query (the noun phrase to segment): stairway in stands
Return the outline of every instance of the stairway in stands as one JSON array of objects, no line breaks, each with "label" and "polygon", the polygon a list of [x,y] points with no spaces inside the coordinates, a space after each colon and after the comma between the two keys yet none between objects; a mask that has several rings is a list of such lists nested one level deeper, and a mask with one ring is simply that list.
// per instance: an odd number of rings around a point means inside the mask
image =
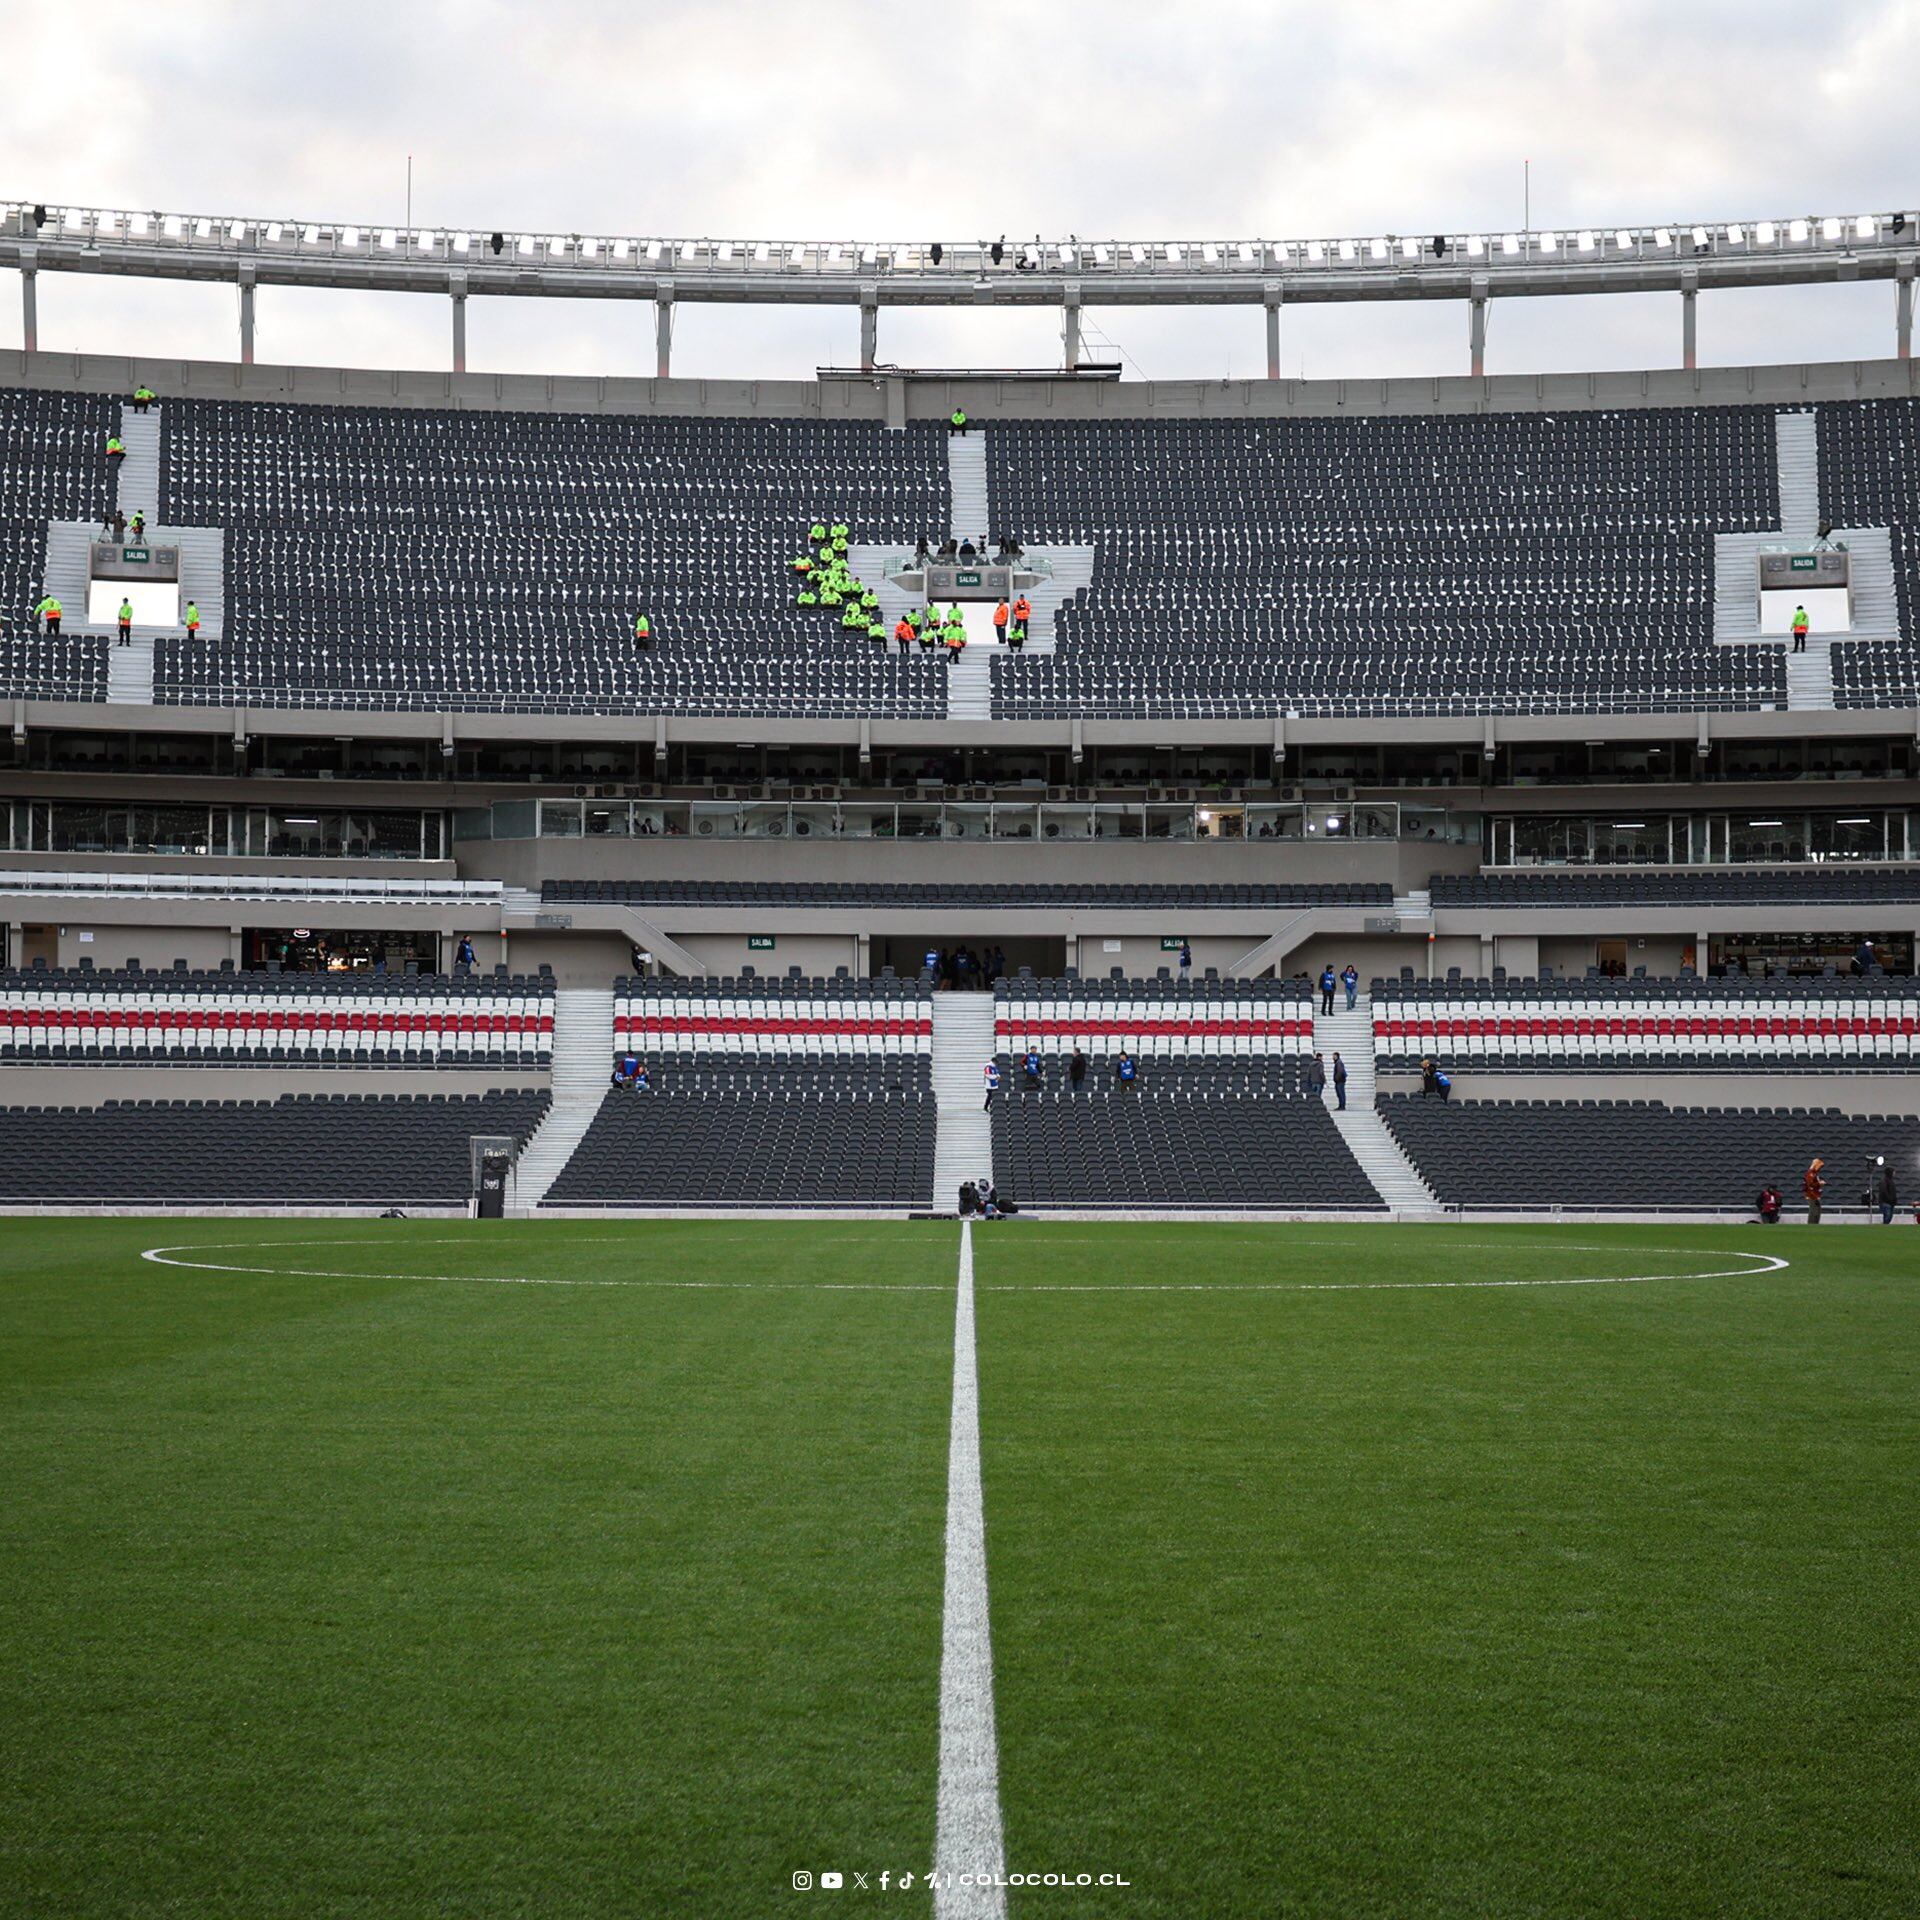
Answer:
[{"label": "stairway in stands", "polygon": [[160,420],[157,407],[142,415],[125,403],[120,412],[119,435],[127,451],[118,473],[117,504],[130,520],[136,511],[145,512],[152,533],[160,518]]},{"label": "stairway in stands", "polygon": [[994,532],[990,526],[985,439],[984,431],[976,429],[948,435],[947,452],[951,501],[950,533],[958,540],[976,539]]},{"label": "stairway in stands", "polygon": [[[1378,1114],[1375,1105],[1376,1083],[1371,997],[1362,991],[1354,1011],[1345,1010],[1343,989],[1335,992],[1336,1012],[1330,1016],[1315,1012],[1314,1047],[1324,1058],[1329,1077],[1326,1100],[1335,1125],[1383,1202],[1396,1215],[1438,1215],[1439,1202]],[[1334,1053],[1338,1051],[1348,1069],[1347,1110],[1337,1110],[1331,1079]]]},{"label": "stairway in stands", "polygon": [[1810,544],[1816,536],[1820,507],[1820,479],[1817,419],[1813,411],[1782,412],[1775,416],[1777,485],[1779,490],[1782,536],[1796,547]]},{"label": "stairway in stands", "polygon": [[586,1133],[608,1088],[614,1056],[613,990],[561,988],[556,994],[551,1106],[544,1121],[523,1150],[516,1166],[516,1207],[524,1213],[535,1212]]},{"label": "stairway in stands", "polygon": [[984,1109],[984,1066],[995,1054],[995,995],[990,992],[947,991],[932,995],[933,1044],[932,1083],[937,1105],[937,1138],[932,1206],[941,1212],[956,1209],[960,1184],[992,1173],[991,1117]]}]

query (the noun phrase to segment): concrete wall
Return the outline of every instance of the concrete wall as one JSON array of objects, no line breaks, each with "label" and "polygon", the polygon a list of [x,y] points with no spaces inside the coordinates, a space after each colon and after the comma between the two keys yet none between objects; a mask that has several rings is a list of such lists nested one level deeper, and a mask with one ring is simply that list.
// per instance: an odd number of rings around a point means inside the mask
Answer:
[{"label": "concrete wall", "polygon": [[[838,376],[815,381],[670,379],[308,368],[7,349],[0,352],[0,385],[125,394],[141,379],[168,396],[537,412],[846,418],[885,421],[891,386],[895,417],[939,421],[960,403],[974,419],[1201,418],[1563,411],[1652,405],[1769,403],[1785,405],[1920,392],[1920,363],[1886,359],[1743,368],[1655,369],[1601,373],[1446,375],[1364,380],[1196,380],[1133,382],[1061,378]],[[1263,323],[1258,306],[1243,311],[1249,359],[1257,352]]]},{"label": "concrete wall", "polygon": [[239,940],[225,929],[206,926],[89,924],[77,921],[49,923],[56,927],[57,965],[71,969],[88,960],[100,970],[124,968],[132,958],[155,970],[170,969],[176,960],[185,960],[191,969],[214,971],[231,958],[238,966],[242,952]]},{"label": "concrete wall", "polygon": [[705,933],[686,935],[680,942],[717,975],[738,975],[749,966],[762,978],[783,979],[791,968],[800,967],[806,978],[831,978],[841,966],[856,976],[861,972],[858,935],[802,934],[777,933],[774,951],[750,950],[747,943],[751,936]]},{"label": "concrete wall", "polygon": [[[1116,965],[1124,968],[1128,978],[1154,978],[1163,967],[1177,978],[1179,951],[1162,949],[1161,936],[1118,936],[1082,935],[1078,941],[1078,966],[1083,979],[1105,979]],[[1259,943],[1258,937],[1189,935],[1193,958],[1192,977],[1201,978],[1210,966],[1223,974]],[[1178,914],[1169,916],[1168,938],[1181,933]]]},{"label": "concrete wall", "polygon": [[546,1088],[550,1075],[517,1070],[444,1072],[407,1069],[368,1071],[340,1068],[281,1069],[206,1067],[6,1067],[0,1067],[0,1107],[94,1106],[123,1100],[273,1100],[292,1094],[338,1094],[361,1097],[383,1094],[476,1094],[495,1089]]},{"label": "concrete wall", "polygon": [[[537,888],[544,879],[700,879],[814,883],[844,881],[909,883],[1245,885],[1358,882],[1397,885],[1403,859],[1399,843],[1082,841],[1076,842],[697,840],[672,838],[460,842],[455,852],[461,876]],[[1478,870],[1473,851],[1408,843],[1422,874],[1436,851],[1469,856],[1463,871]]]},{"label": "concrete wall", "polygon": [[543,966],[551,968],[557,985],[564,987],[607,987],[614,978],[632,972],[632,953],[628,942],[617,934],[589,931],[567,933],[513,932],[506,938],[507,961],[514,972],[532,975]]}]

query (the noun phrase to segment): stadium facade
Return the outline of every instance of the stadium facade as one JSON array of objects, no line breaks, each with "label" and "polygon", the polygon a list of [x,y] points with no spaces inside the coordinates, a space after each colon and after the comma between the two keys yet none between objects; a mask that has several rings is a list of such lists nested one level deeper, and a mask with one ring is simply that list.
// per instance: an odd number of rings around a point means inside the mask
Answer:
[{"label": "stadium facade", "polygon": [[[477,1136],[512,1142],[519,1207],[951,1208],[960,1181],[988,1172],[1044,1207],[1385,1213],[1537,1206],[1731,1210],[1842,1138],[1913,1158],[1920,749],[1920,383],[1911,360],[1565,375],[1214,383],[865,371],[799,383],[387,373],[36,352],[0,354],[3,785],[8,1205],[466,1205]],[[895,631],[929,596],[964,602],[968,647],[951,662]],[[853,587],[827,607],[802,598],[817,526]],[[1911,274],[1877,227],[1865,250],[1910,316]],[[1031,601],[1025,647],[996,645],[992,600]],[[28,616],[51,592],[65,608],[55,637]],[[1342,1054],[1345,1110],[1315,1065]],[[608,1085],[630,1054],[652,1086]],[[141,602],[123,647],[112,602]]]}]

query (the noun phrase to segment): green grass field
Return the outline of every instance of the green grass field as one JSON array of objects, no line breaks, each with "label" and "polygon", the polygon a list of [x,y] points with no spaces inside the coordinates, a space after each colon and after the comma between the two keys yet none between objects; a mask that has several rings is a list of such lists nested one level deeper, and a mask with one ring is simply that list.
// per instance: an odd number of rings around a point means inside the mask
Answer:
[{"label": "green grass field", "polygon": [[[716,1915],[930,1911],[926,1890],[877,1887],[932,1862],[957,1232],[952,1225],[31,1221],[1,1220],[0,1915]],[[1009,1225],[975,1233],[982,1446],[1002,1804],[1011,1871],[1121,1874],[1123,1890],[1014,1889],[1013,1916],[1892,1915],[1920,1912],[1920,1235],[1850,1229]],[[794,1891],[798,1870],[867,1872],[869,1889]]]}]

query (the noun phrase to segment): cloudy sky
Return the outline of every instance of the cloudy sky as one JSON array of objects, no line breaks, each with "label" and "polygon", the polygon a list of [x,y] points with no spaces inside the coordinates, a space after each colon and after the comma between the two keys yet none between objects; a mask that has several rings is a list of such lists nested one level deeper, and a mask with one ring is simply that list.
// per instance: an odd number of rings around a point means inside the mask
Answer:
[{"label": "cloudy sky", "polygon": [[[213,0],[140,5],[0,0],[8,99],[0,120],[0,199],[398,225],[411,153],[416,224],[633,234],[918,238],[1007,235],[1296,236],[1517,226],[1529,159],[1535,225],[1630,224],[1911,208],[1920,200],[1920,0],[1544,0],[1058,4],[984,0],[953,10],[835,0],[810,3],[350,0],[298,11]],[[41,346],[234,358],[238,315],[232,290],[41,275]],[[447,364],[449,321],[442,299],[261,290],[257,352],[261,361],[427,367]],[[1857,358],[1891,352],[1893,291],[1880,284],[1701,298],[1703,362]],[[1680,341],[1675,297],[1496,302],[1488,365],[1498,371],[1674,364]],[[650,372],[649,305],[473,300],[469,360],[477,369]],[[1466,370],[1464,307],[1414,304],[1291,312],[1282,345],[1287,370],[1318,378]],[[685,308],[676,328],[676,373],[799,377],[857,354],[852,310]],[[1252,308],[1191,315],[1088,309],[1089,342],[1146,377],[1249,375],[1264,368],[1263,320]],[[1055,314],[883,313],[881,358],[909,365],[1057,365]],[[0,272],[0,346],[20,343],[18,276]]]}]

